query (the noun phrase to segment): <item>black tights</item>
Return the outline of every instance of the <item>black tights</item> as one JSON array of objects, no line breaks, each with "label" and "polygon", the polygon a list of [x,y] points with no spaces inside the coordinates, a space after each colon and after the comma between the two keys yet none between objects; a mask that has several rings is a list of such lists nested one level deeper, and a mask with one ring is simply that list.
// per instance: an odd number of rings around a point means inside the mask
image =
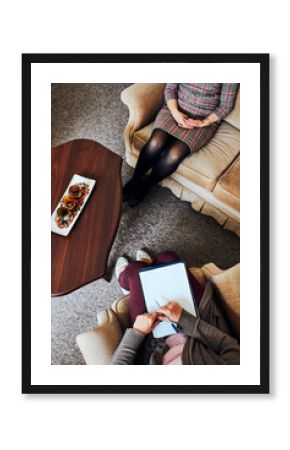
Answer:
[{"label": "black tights", "polygon": [[146,184],[151,185],[157,183],[171,174],[175,171],[182,160],[189,154],[190,150],[187,144],[173,137],[166,132],[160,129],[155,129],[152,134],[149,140],[142,149],[134,172],[133,179],[137,180],[141,180],[150,169],[152,169],[150,174],[146,179]]}]

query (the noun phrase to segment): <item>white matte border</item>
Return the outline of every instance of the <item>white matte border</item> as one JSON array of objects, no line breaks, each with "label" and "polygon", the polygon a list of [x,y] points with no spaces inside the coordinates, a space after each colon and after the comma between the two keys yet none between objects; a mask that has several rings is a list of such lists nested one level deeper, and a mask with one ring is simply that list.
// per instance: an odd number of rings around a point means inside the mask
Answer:
[{"label": "white matte border", "polygon": [[[31,74],[31,111],[32,127],[31,134],[32,190],[31,208],[32,212],[31,259],[31,273],[32,277],[31,294],[31,339],[32,343],[31,372],[31,385],[176,385],[260,385],[260,207],[260,128],[260,65],[256,63],[159,63],[137,64],[133,63],[113,64],[100,63],[92,64],[39,64],[33,63]],[[51,365],[50,256],[50,165],[51,143],[51,83],[125,83],[168,82],[173,81],[182,82],[239,82],[241,86],[241,241],[240,246],[241,264],[241,366],[55,366]],[[39,203],[48,205],[46,212],[46,223],[41,230],[37,226],[36,207]],[[33,186],[41,186],[41,189],[33,189]]]}]

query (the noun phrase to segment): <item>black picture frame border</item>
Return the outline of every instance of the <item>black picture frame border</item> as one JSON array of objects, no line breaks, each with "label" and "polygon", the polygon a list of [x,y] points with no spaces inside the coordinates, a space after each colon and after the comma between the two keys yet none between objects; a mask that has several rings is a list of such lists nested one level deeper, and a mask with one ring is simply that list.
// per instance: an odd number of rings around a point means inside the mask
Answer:
[{"label": "black picture frame border", "polygon": [[[269,196],[269,69],[270,55],[266,53],[200,53],[190,54],[186,53],[170,54],[133,54],[84,54],[69,53],[65,54],[41,53],[22,54],[22,394],[29,394],[269,394],[270,381],[269,366],[270,362],[269,347],[270,334],[269,325]],[[260,385],[128,385],[31,385],[31,378],[31,65],[35,63],[43,64],[50,63],[150,63],[247,63],[260,64]]]}]

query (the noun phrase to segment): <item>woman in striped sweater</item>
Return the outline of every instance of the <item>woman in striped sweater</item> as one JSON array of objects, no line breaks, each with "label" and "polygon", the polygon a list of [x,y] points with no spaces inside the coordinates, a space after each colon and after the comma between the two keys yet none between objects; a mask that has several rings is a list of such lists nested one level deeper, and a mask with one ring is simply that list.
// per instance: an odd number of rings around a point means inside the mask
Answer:
[{"label": "woman in striped sweater", "polygon": [[[235,83],[187,83],[183,84],[169,83],[165,89],[165,104],[158,113],[155,121],[153,131],[149,140],[141,150],[137,164],[132,177],[124,187],[123,192],[124,201],[128,200],[130,206],[134,208],[144,197],[152,185],[159,182],[174,172],[182,160],[190,154],[197,151],[209,142],[217,130],[219,124],[233,109],[239,85]],[[150,175],[146,173],[151,169]]]}]

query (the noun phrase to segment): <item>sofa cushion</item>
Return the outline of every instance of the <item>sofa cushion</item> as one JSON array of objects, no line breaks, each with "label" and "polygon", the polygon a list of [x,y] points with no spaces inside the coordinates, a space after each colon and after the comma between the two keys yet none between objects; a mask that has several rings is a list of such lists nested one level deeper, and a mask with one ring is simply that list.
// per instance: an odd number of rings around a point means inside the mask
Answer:
[{"label": "sofa cushion", "polygon": [[233,163],[230,167],[222,176],[214,189],[214,193],[215,197],[233,208],[238,211],[240,210],[240,157],[238,157]]},{"label": "sofa cushion", "polygon": [[209,190],[212,190],[220,177],[238,155],[240,150],[240,134],[238,130],[225,122],[222,122],[215,135],[210,142],[197,152],[194,153],[184,160],[180,168],[181,173],[189,177],[191,181]]},{"label": "sofa cushion", "polygon": [[[240,134],[238,130],[222,120],[222,122],[215,135],[209,143],[197,152],[192,154],[181,163],[177,170],[177,174],[180,174],[194,183],[208,190],[213,190],[219,178],[232,163],[239,153],[240,149]],[[143,146],[148,140],[152,131],[153,123],[152,123],[134,133],[133,142],[134,153],[137,154]]]}]

